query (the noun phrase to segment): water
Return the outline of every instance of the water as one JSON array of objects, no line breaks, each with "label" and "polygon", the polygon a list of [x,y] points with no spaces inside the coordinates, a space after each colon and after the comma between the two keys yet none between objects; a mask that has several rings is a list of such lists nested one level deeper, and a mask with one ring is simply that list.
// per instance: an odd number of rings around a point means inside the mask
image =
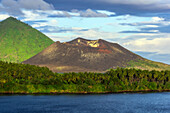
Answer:
[{"label": "water", "polygon": [[170,92],[167,92],[163,93],[159,93],[137,94],[111,94],[89,95],[36,95],[38,96],[30,95],[20,95],[4,96],[0,96],[0,113],[170,113]]}]

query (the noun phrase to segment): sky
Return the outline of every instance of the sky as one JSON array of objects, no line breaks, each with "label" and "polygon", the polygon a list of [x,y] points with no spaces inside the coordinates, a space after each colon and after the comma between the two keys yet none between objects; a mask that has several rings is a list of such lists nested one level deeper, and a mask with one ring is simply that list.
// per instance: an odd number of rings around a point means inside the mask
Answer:
[{"label": "sky", "polygon": [[28,24],[37,29],[46,35],[53,40],[62,42],[69,41],[78,37],[82,37],[88,39],[94,40],[99,39],[103,39],[114,43],[118,43],[124,47],[135,53],[140,55],[145,58],[155,61],[170,64],[170,0],[0,0],[0,21],[12,16]]}]

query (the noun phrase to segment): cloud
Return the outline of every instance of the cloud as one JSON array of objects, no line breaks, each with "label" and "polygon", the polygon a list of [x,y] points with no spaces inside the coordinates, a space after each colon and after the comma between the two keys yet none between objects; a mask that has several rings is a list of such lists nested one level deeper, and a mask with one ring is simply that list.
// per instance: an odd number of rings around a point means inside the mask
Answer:
[{"label": "cloud", "polygon": [[[110,32],[99,31],[98,29],[88,29],[76,27],[69,28],[59,27],[54,27],[56,28],[52,30],[54,31],[49,31],[49,28],[48,31],[43,31],[46,35],[53,39],[53,40],[58,41],[58,40],[64,42],[64,41],[68,41],[70,38],[70,40],[75,38],[80,37],[93,40],[100,39],[108,40],[109,41],[114,42],[114,38],[116,40],[119,36],[119,34]],[[43,30],[47,30],[46,28]]]},{"label": "cloud", "polygon": [[102,11],[104,12],[108,14],[100,13],[101,12],[102,12],[101,10],[100,12],[94,11],[93,11],[90,9],[88,9],[84,11],[72,10],[71,12],[56,10],[27,10],[23,9],[22,12],[23,16],[22,17],[22,21],[32,21],[45,19],[56,18],[72,17],[110,17],[108,16],[115,14],[112,12],[113,13],[105,11]]},{"label": "cloud", "polygon": [[104,10],[95,10],[99,13],[103,13],[108,15],[109,16],[115,16],[117,14],[114,12],[112,12]]},{"label": "cloud", "polygon": [[5,14],[0,14],[0,20],[3,20],[11,16],[8,16],[10,15]]},{"label": "cloud", "polygon": [[133,23],[120,23],[120,25],[124,25],[135,26],[139,26],[152,25],[157,25],[155,26],[164,25],[169,25],[170,23],[170,22],[166,21],[165,22],[165,18],[159,17],[152,17],[150,21],[144,21]]},{"label": "cloud", "polygon": [[45,13],[49,15],[48,17],[108,17],[115,14],[116,13],[102,10],[99,11],[90,9],[82,10],[72,9],[74,10],[68,11],[57,10],[49,11],[38,11],[41,12]]},{"label": "cloud", "polygon": [[0,10],[11,15],[13,15],[18,16],[23,15],[23,10],[36,11],[38,12],[36,13],[41,13],[48,14],[48,17],[75,17],[73,16],[82,17],[107,17],[111,15],[114,15],[115,13],[107,11],[102,10],[96,11],[98,10],[93,10],[88,8],[85,10],[83,10],[71,9],[71,11],[59,10],[55,10],[53,5],[52,4],[47,2],[43,0],[11,0],[1,0],[0,5]]},{"label": "cloud", "polygon": [[152,17],[152,21],[156,22],[163,21],[166,19],[159,17]]},{"label": "cloud", "polygon": [[45,35],[49,37],[54,41],[67,42],[69,40],[75,39],[75,37],[61,36],[57,36],[59,35],[49,33],[45,33]]},{"label": "cloud", "polygon": [[44,14],[44,15],[40,13],[35,12],[37,11],[31,10],[22,10],[24,20],[23,18],[22,21],[32,21],[39,20],[47,18],[47,15]]},{"label": "cloud", "polygon": [[170,25],[167,25],[165,26],[153,27],[141,28],[141,31],[158,31],[160,33],[170,33]]},{"label": "cloud", "polygon": [[140,30],[131,30],[119,32],[122,33],[169,33],[170,31],[170,21],[165,20],[165,18],[159,17],[152,17],[151,21],[145,21],[134,23],[120,23],[120,25],[127,26],[134,26],[138,28]]},{"label": "cloud", "polygon": [[41,10],[37,10],[37,13],[48,15],[48,17],[71,17],[72,16],[69,12],[65,11],[57,10],[47,10],[45,11]]},{"label": "cloud", "polygon": [[160,38],[149,39],[145,38],[137,39],[133,40],[123,43],[123,45],[134,51],[138,51],[149,52],[155,52],[159,54],[170,54],[170,47],[169,45],[170,41],[169,34],[164,34],[164,37]]},{"label": "cloud", "polygon": [[46,2],[51,3],[54,5],[55,9],[60,10],[65,10],[69,11],[73,9],[84,10],[88,9],[101,10],[105,10],[109,11],[114,12],[118,15],[130,14],[133,15],[147,15],[151,13],[156,13],[161,12],[159,13],[165,12],[169,12],[170,10],[170,0],[82,0],[61,0],[63,1],[55,0],[45,0]]},{"label": "cloud", "polygon": [[54,8],[52,4],[49,4],[43,0],[18,0],[18,3],[21,8],[28,9],[44,10],[50,10],[54,9]]},{"label": "cloud", "polygon": [[22,14],[22,13],[21,9],[38,10],[50,10],[54,9],[53,5],[48,3],[43,0],[2,0],[0,4],[1,4],[1,10],[10,13],[8,14],[17,15]]},{"label": "cloud", "polygon": [[42,19],[53,18],[57,18],[61,17],[59,18],[70,17],[109,17],[109,16],[114,14],[113,12],[111,13],[112,12],[102,11],[108,14],[101,13],[96,11],[92,11],[91,9],[88,9],[84,11],[73,10],[70,12],[58,10],[22,10],[23,16],[21,16],[25,18],[21,20],[26,21],[30,21]]},{"label": "cloud", "polygon": [[122,4],[135,5],[146,5],[155,4],[159,2],[161,2],[161,0],[100,0],[98,1],[107,2],[113,4]]},{"label": "cloud", "polygon": [[21,9],[41,10],[57,10],[64,11],[60,14],[62,15],[48,15],[51,17],[57,16],[60,17],[67,17],[62,14],[65,13],[64,15],[65,15],[69,14],[67,13],[74,9],[77,9],[81,16],[84,17],[106,17],[109,15],[108,14],[104,12],[100,12],[100,10],[104,10],[110,12],[115,12],[115,14],[112,14],[112,16],[129,14],[131,15],[146,16],[152,16],[152,14],[161,13],[166,13],[165,15],[169,14],[170,8],[170,0],[162,1],[164,0],[83,0],[85,1],[79,0],[32,0],[1,0],[1,2],[0,2],[2,6],[0,6],[0,10],[8,12],[10,14],[17,15],[22,14]]},{"label": "cloud", "polygon": [[103,12],[99,11],[100,12],[96,11],[93,10],[89,9],[88,9],[84,11],[81,11],[74,9],[70,12],[74,13],[78,13],[81,17],[108,17],[108,15]]},{"label": "cloud", "polygon": [[73,32],[75,33],[74,37],[82,37],[90,39],[104,39],[109,41],[113,41],[113,39],[115,39],[119,37],[119,34],[118,33],[108,32],[100,31],[97,29],[87,29],[89,30],[81,31],[77,31]]}]

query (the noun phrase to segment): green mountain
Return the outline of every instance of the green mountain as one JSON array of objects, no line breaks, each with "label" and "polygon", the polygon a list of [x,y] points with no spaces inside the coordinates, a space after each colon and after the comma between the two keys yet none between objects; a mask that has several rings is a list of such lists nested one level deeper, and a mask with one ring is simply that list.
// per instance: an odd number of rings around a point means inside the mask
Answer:
[{"label": "green mountain", "polygon": [[18,63],[28,59],[40,52],[47,47],[53,43],[54,43],[52,40],[37,30],[26,24],[20,21],[15,18],[11,17],[10,17],[5,20],[1,22],[0,23],[0,60],[5,61],[12,62],[16,62]]}]

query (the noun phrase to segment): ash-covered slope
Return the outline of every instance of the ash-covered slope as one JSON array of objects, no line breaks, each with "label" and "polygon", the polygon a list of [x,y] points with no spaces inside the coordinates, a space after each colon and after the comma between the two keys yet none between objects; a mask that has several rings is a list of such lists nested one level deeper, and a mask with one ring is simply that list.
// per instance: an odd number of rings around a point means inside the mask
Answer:
[{"label": "ash-covered slope", "polygon": [[97,40],[88,40],[81,38],[77,38],[77,39],[67,42],[62,43],[58,42],[54,43],[44,50],[38,54],[27,60],[22,63],[42,66],[46,66],[48,67],[55,72],[83,72],[88,71],[99,72],[103,72],[110,68],[122,67],[126,67],[127,63],[127,62],[137,60],[143,59],[143,58],[133,53],[116,43],[111,43],[101,39]]}]

